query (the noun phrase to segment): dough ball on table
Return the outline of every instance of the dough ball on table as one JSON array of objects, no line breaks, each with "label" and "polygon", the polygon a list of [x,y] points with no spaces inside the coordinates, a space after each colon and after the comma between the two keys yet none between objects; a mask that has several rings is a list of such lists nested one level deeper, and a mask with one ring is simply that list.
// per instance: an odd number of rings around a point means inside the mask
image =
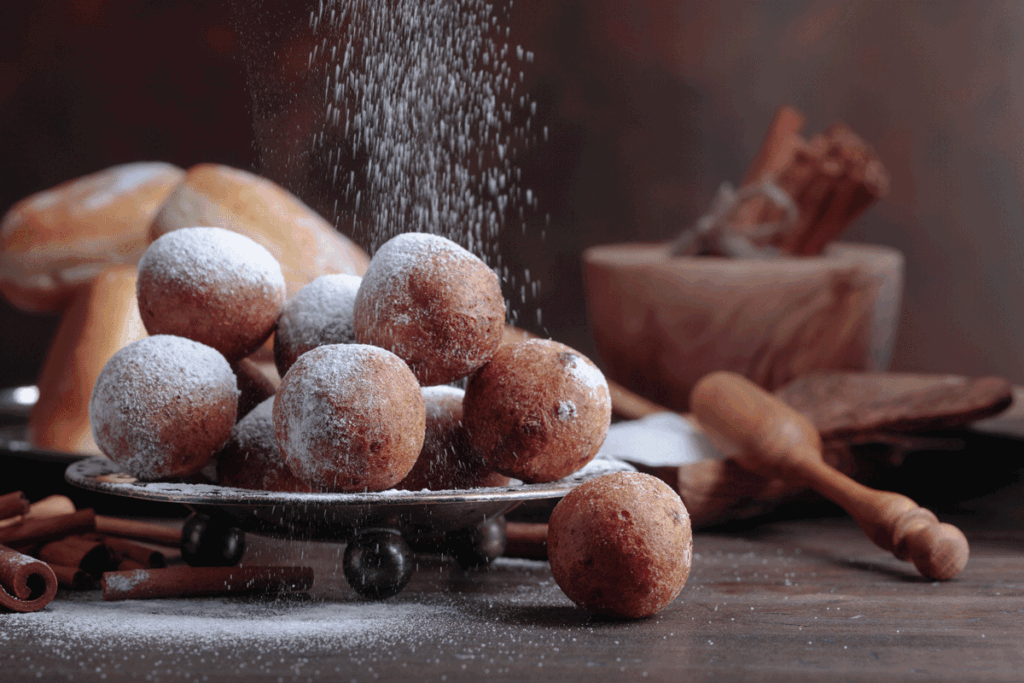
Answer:
[{"label": "dough ball on table", "polygon": [[381,348],[358,344],[337,344],[318,347],[304,354],[296,361],[283,379],[275,400],[273,415],[276,436],[288,467],[302,480],[318,490],[348,492],[386,490],[399,482],[411,469],[422,447],[425,430],[425,408],[419,385],[409,368],[400,358]]},{"label": "dough ball on table", "polygon": [[558,585],[574,603],[593,613],[624,618],[641,618],[655,614],[676,598],[688,579],[692,557],[692,538],[689,516],[678,494],[656,477],[639,473],[614,473],[586,482],[570,492],[556,505],[549,520],[547,546],[551,571]]},{"label": "dough ball on table", "polygon": [[580,469],[594,458],[605,438],[611,419],[611,402],[607,383],[602,373],[589,359],[566,345],[549,340],[534,339],[525,342],[503,345],[491,360],[470,378],[464,402],[465,418],[471,442],[494,470],[529,483],[540,483],[558,480]]},{"label": "dough ball on table", "polygon": [[501,341],[505,317],[505,306],[497,276],[482,260],[448,239],[424,233],[406,233],[391,239],[380,248],[371,260],[355,301],[355,331],[358,342],[389,349],[406,361],[423,386],[447,384],[470,374],[491,358]]},{"label": "dough ball on table", "polygon": [[354,323],[354,301],[362,279],[358,275],[332,274],[321,276],[301,289],[298,294],[285,303],[277,323],[274,339],[274,358],[279,374],[283,377],[297,358],[307,351],[322,345],[355,342]]},{"label": "dough ball on table", "polygon": [[510,482],[509,477],[493,471],[471,445],[463,421],[463,390],[448,385],[422,388],[426,411],[426,431],[422,450],[411,471],[395,488],[407,490],[441,490],[507,486]]},{"label": "dough ball on table", "polygon": [[194,227],[171,232],[153,242],[139,262],[138,297],[141,316],[149,334],[170,334],[189,338],[217,349],[231,362],[249,355],[272,334],[285,297],[285,285],[280,266],[268,251],[245,236],[222,228]]},{"label": "dough ball on table", "polygon": [[95,384],[89,406],[89,413],[95,440],[101,451],[129,474],[141,480],[182,479],[201,470],[228,438],[236,419],[239,393],[231,367],[219,352],[198,342],[170,335],[157,335],[133,342],[113,355],[103,368]]},{"label": "dough ball on table", "polygon": [[314,488],[297,478],[286,465],[276,439],[273,423],[273,411],[274,397],[260,403],[235,425],[227,442],[216,456],[218,484],[246,489],[297,492],[312,492]]}]

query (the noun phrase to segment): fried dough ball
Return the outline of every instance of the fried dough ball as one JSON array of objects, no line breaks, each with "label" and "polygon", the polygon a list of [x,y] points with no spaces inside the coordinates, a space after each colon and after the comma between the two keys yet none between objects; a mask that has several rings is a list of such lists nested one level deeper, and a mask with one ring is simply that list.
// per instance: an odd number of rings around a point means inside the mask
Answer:
[{"label": "fried dough ball", "polygon": [[282,381],[274,403],[273,416],[276,437],[288,467],[300,479],[320,491],[348,492],[385,490],[395,485],[410,471],[420,452],[425,434],[425,407],[419,385],[406,364],[394,354],[381,348],[359,344],[332,344],[318,347],[302,355],[292,366]]},{"label": "fried dough ball", "polygon": [[395,488],[407,490],[441,490],[507,486],[510,482],[509,477],[493,471],[471,445],[463,421],[463,390],[449,385],[422,388],[426,411],[426,432],[422,450],[411,471]]},{"label": "fried dough ball", "polygon": [[189,477],[202,469],[228,438],[236,419],[239,393],[231,367],[219,352],[195,341],[170,335],[156,335],[133,342],[113,355],[99,375],[90,400],[89,413],[95,440],[102,452],[129,474],[141,480],[158,480]]},{"label": "fried dough ball", "polygon": [[393,238],[383,245],[372,258],[355,301],[355,333],[359,343],[376,345],[392,351],[406,361],[423,386],[443,385],[465,377],[488,361],[500,344],[505,320],[505,305],[497,276],[482,260],[450,240],[432,234],[406,233]]},{"label": "fried dough ball", "polygon": [[263,344],[273,331],[285,299],[285,281],[279,264],[267,250],[249,238],[222,228],[196,227],[172,231],[155,240],[140,259],[137,288],[140,314],[149,334],[171,334],[194,340],[219,350],[231,363],[249,355]]},{"label": "fried dough ball", "polygon": [[547,542],[551,571],[558,585],[574,603],[593,613],[631,619],[646,617],[657,613],[677,597],[688,579],[692,558],[692,537],[689,516],[678,494],[662,481],[647,474],[622,472],[606,475],[580,485],[557,504],[550,517]]},{"label": "fried dough ball", "polygon": [[607,383],[602,373],[589,359],[566,345],[549,340],[534,339],[502,346],[491,360],[470,378],[464,402],[465,419],[471,443],[494,470],[529,483],[540,483],[558,480],[580,469],[594,458],[605,438],[611,420],[611,402]]}]

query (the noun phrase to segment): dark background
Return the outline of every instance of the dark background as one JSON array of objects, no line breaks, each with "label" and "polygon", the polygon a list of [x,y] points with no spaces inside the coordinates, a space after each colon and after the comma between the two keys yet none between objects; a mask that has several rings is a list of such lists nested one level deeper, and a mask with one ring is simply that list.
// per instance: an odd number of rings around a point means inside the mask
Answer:
[{"label": "dark background", "polygon": [[[997,373],[1024,382],[1024,340],[1022,196],[1024,181],[1024,12],[1018,2],[915,1],[787,2],[660,0],[517,0],[507,14],[511,42],[536,53],[523,84],[539,105],[533,124],[550,128],[550,140],[522,157],[523,185],[539,193],[540,207],[525,235],[510,229],[501,245],[504,261],[541,279],[542,327],[526,312],[524,326],[593,352],[584,307],[579,253],[591,243],[667,239],[701,214],[721,180],[739,181],[778,105],[790,103],[807,113],[809,133],[842,118],[874,145],[893,176],[892,193],[855,224],[846,238],[896,246],[907,256],[905,301],[893,361],[894,369],[975,374]],[[117,163],[158,159],[186,167],[205,160],[251,169],[280,182],[329,217],[332,198],[306,148],[315,127],[306,105],[309,3],[266,0],[243,3],[220,1],[38,0],[0,8],[0,214],[23,196]],[[0,302],[0,385],[32,383],[56,324],[55,317],[23,314]],[[541,239],[544,213],[551,221]]]}]

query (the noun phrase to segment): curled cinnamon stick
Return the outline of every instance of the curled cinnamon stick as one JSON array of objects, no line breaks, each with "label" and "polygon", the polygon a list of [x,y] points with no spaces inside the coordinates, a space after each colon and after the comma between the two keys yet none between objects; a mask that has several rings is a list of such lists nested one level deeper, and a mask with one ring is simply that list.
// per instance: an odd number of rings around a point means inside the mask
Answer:
[{"label": "curled cinnamon stick", "polygon": [[266,566],[244,567],[180,567],[109,572],[103,574],[102,583],[103,599],[109,601],[136,599],[266,594],[282,592],[301,592],[309,589],[313,583],[313,569],[308,567]]},{"label": "curled cinnamon stick", "polygon": [[94,510],[86,509],[69,514],[38,518],[30,517],[25,518],[21,523],[0,528],[0,544],[11,546],[27,546],[35,544],[42,544],[76,534],[85,533],[95,530],[96,524]]},{"label": "curled cinnamon stick", "polygon": [[30,506],[29,501],[22,491],[16,491],[0,496],[0,520],[5,520],[9,518],[26,514],[29,510]]},{"label": "curled cinnamon stick", "polygon": [[58,588],[58,581],[52,569],[44,563],[0,545],[0,607],[17,612],[34,612],[42,609],[51,602]]},{"label": "curled cinnamon stick", "polygon": [[169,548],[179,548],[181,543],[181,527],[170,527],[154,523],[98,515],[96,519],[96,531],[105,536],[113,536],[131,539]]}]

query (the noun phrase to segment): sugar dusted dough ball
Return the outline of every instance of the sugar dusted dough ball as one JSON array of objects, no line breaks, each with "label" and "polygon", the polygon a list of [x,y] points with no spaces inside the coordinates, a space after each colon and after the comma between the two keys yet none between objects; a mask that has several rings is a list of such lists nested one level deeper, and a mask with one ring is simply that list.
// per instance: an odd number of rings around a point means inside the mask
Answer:
[{"label": "sugar dusted dough ball", "polygon": [[102,452],[129,474],[141,480],[161,480],[187,477],[201,470],[229,436],[236,417],[239,392],[230,366],[220,353],[210,347],[181,337],[157,335],[130,344],[114,354],[104,367],[95,384],[90,402],[89,413],[95,440]]},{"label": "sugar dusted dough ball", "polygon": [[231,362],[247,356],[257,349],[272,333],[285,298],[285,282],[279,264],[268,251],[249,238],[225,229],[209,227],[196,227],[173,231],[155,240],[140,259],[137,289],[140,313],[149,334],[171,334],[195,340],[217,349]]},{"label": "sugar dusted dough ball", "polygon": [[272,416],[274,397],[270,397],[255,407],[233,427],[229,438],[216,456],[218,484],[247,489],[296,492],[311,492],[313,488],[296,477],[286,465],[276,440]]},{"label": "sugar dusted dough ball", "polygon": [[411,471],[395,488],[407,490],[441,490],[507,486],[510,482],[509,477],[493,471],[471,445],[463,421],[463,390],[455,387],[443,385],[422,388],[426,411],[426,430],[423,448]]},{"label": "sugar dusted dough ball", "polygon": [[529,483],[550,482],[567,476],[592,461],[604,440],[611,420],[611,401],[606,380],[601,372],[589,359],[566,345],[549,340],[533,339],[501,346],[492,360],[470,378],[464,401],[465,419],[471,442],[494,470]]},{"label": "sugar dusted dough ball", "polygon": [[497,276],[476,256],[448,239],[424,233],[406,233],[389,240],[373,255],[355,301],[355,333],[359,343],[376,345],[392,351],[406,361],[423,386],[443,385],[467,376],[491,358],[501,341],[505,318],[505,306]]},{"label": "sugar dusted dough ball", "polygon": [[307,351],[322,345],[355,342],[353,313],[355,297],[362,280],[359,276],[344,274],[322,275],[301,289],[296,295],[285,303],[278,320],[274,340],[274,358],[279,374],[283,377],[297,358]]},{"label": "sugar dusted dough ball", "polygon": [[550,517],[547,544],[551,571],[558,585],[574,603],[593,613],[624,618],[640,618],[654,615],[677,597],[688,579],[692,558],[692,537],[689,516],[679,496],[661,480],[642,473],[616,473],[603,476],[580,485],[557,504]]},{"label": "sugar dusted dough ball", "polygon": [[411,469],[422,447],[425,430],[425,408],[419,385],[409,368],[400,358],[381,348],[358,344],[335,344],[318,347],[299,357],[283,379],[274,404],[273,417],[276,437],[288,467],[303,481],[319,490],[349,492],[386,490],[400,481]]}]

